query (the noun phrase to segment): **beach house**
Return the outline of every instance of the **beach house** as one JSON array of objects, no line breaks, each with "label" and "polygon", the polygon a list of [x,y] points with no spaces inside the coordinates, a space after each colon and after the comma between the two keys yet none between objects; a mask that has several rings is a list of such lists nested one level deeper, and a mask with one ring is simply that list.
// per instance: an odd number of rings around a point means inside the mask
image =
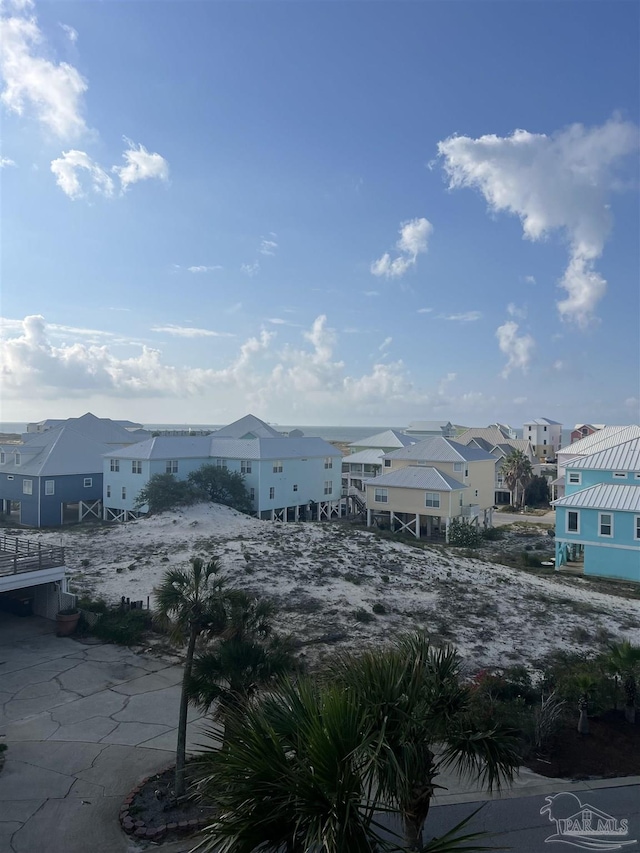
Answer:
[{"label": "beach house", "polygon": [[484,428],[470,428],[455,439],[458,443],[470,446],[474,446],[490,453],[495,459],[494,503],[497,505],[514,504],[514,492],[509,489],[504,476],[503,469],[505,461],[510,454],[517,450],[523,453],[533,466],[536,461],[533,448],[529,439],[510,438],[511,428],[497,424]]},{"label": "beach house", "polygon": [[592,454],[573,458],[566,465],[565,496],[553,502],[556,512],[556,568],[565,566],[588,575],[622,579],[640,582],[640,438],[636,438]]},{"label": "beach house", "polygon": [[523,438],[529,440],[534,450],[534,453],[539,462],[544,463],[556,459],[556,455],[561,446],[562,434],[562,424],[548,418],[538,418],[524,423],[523,428]]}]

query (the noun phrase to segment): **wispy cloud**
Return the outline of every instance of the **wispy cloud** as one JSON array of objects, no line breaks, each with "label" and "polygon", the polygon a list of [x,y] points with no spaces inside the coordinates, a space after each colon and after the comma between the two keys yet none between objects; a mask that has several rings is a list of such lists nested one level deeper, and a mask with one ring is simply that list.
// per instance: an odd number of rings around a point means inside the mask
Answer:
[{"label": "wispy cloud", "polygon": [[465,312],[446,315],[444,314],[438,315],[438,319],[443,319],[448,321],[467,322],[473,322],[478,320],[483,316],[482,312],[475,310]]},{"label": "wispy cloud", "polygon": [[274,256],[278,247],[278,243],[273,240],[262,238],[260,244],[259,251],[262,255],[269,256]]},{"label": "wispy cloud", "polygon": [[64,32],[71,43],[74,44],[78,41],[78,33],[72,26],[62,23],[58,24]]},{"label": "wispy cloud", "polygon": [[526,306],[518,307],[513,303],[509,303],[507,307],[507,311],[510,316],[521,319],[525,319],[527,315],[527,310]]},{"label": "wispy cloud", "polygon": [[221,332],[205,329],[192,327],[188,327],[171,324],[161,326],[155,326],[151,327],[151,331],[158,333],[163,333],[178,337],[190,338],[207,337],[234,337],[232,333]]},{"label": "wispy cloud", "polygon": [[535,347],[535,342],[531,334],[519,334],[519,325],[511,319],[496,329],[496,335],[501,352],[507,356],[508,360],[506,365],[502,372],[502,376],[506,379],[513,369],[519,369],[526,373]]},{"label": "wispy cloud", "polygon": [[242,302],[236,302],[224,310],[228,314],[235,314],[242,310]]},{"label": "wispy cloud", "polygon": [[385,253],[378,259],[371,264],[370,270],[372,274],[379,277],[394,278],[402,277],[411,267],[415,266],[418,255],[427,252],[429,239],[433,231],[433,225],[425,218],[418,218],[401,223],[400,236],[394,247],[401,253],[396,258],[392,259],[390,253]]},{"label": "wispy cloud", "polygon": [[531,275],[527,275],[524,279],[525,283],[534,285],[536,284],[536,280],[535,276]]},{"label": "wispy cloud", "polygon": [[424,308],[419,308],[416,313],[421,314],[425,314],[433,312],[433,308],[427,307],[422,307]]},{"label": "wispy cloud", "polygon": [[123,153],[125,166],[115,166],[111,169],[120,179],[123,192],[131,185],[143,180],[156,179],[166,182],[169,177],[169,164],[159,153],[149,153],[142,144],[137,144],[125,136],[122,138],[129,147]]},{"label": "wispy cloud", "polygon": [[77,150],[71,150],[63,153],[60,157],[53,160],[50,167],[58,185],[70,199],[75,200],[86,197],[89,191],[95,194],[106,197],[112,197],[114,193],[114,182],[107,172],[100,166],[85,152]]},{"label": "wispy cloud", "polygon": [[223,268],[221,265],[199,265],[195,266],[190,266],[186,269],[191,273],[197,274],[200,273],[204,273],[219,270]]},{"label": "wispy cloud", "polygon": [[390,336],[387,336],[382,342],[379,346],[378,349],[380,352],[384,352],[388,349],[394,339]]},{"label": "wispy cloud", "polygon": [[11,167],[11,166],[16,167],[17,165],[14,160],[10,159],[11,158],[0,157],[0,168]]},{"label": "wispy cloud", "polygon": [[368,291],[363,291],[363,295],[367,297],[376,297],[380,295],[380,292],[376,290],[366,290]]},{"label": "wispy cloud", "polygon": [[259,273],[260,269],[260,265],[258,261],[250,264],[246,263],[243,263],[240,268],[241,272],[242,272],[250,277],[253,277]]}]

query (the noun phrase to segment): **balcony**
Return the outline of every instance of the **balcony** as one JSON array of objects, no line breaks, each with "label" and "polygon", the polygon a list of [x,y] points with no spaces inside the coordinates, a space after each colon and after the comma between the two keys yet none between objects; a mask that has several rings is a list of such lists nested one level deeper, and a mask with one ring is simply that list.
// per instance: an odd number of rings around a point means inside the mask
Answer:
[{"label": "balcony", "polygon": [[47,569],[64,567],[65,561],[64,548],[57,546],[44,546],[24,538],[0,536],[0,576],[14,575]]},{"label": "balcony", "polygon": [[461,508],[461,516],[466,519],[473,519],[478,518],[480,513],[480,509],[479,505],[475,504],[470,504],[468,505],[463,505]]}]

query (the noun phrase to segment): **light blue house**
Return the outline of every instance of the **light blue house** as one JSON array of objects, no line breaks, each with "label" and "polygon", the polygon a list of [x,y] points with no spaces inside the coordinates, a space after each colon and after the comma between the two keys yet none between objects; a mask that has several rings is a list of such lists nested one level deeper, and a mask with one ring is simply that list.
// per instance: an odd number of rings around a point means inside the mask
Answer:
[{"label": "light blue house", "polygon": [[585,575],[614,578],[640,582],[640,438],[635,439],[588,456],[578,457],[566,463],[565,496],[553,502],[556,510],[556,567],[567,566],[584,570]]},{"label": "light blue house", "polygon": [[284,437],[263,421],[250,415],[209,436],[187,437],[157,437],[104,455],[103,502],[105,520],[126,521],[148,511],[148,506],[137,507],[137,498],[140,491],[155,474],[171,473],[181,480],[205,464],[212,464],[241,474],[258,518],[286,521],[308,518],[329,519],[340,514],[342,452],[322,439],[313,437]]}]

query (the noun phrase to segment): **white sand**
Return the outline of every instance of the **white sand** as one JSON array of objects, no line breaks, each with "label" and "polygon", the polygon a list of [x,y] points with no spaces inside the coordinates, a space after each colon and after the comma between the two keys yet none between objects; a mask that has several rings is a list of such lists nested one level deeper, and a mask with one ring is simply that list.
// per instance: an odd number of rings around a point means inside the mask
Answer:
[{"label": "white sand", "polygon": [[[275,598],[280,610],[276,626],[305,640],[343,631],[348,636],[334,645],[319,644],[305,647],[309,658],[317,659],[337,648],[357,648],[386,640],[403,631],[422,628],[437,638],[455,643],[473,668],[533,661],[555,647],[577,651],[600,648],[593,634],[603,628],[615,636],[637,641],[640,624],[640,602],[595,591],[589,582],[577,577],[541,577],[496,564],[461,557],[454,549],[429,548],[422,550],[341,524],[263,522],[218,505],[201,505],[123,524],[28,533],[44,543],[65,545],[74,591],[116,602],[123,596],[146,600],[169,567],[186,566],[191,555],[218,556],[230,581],[255,593]],[[383,603],[388,614],[376,616],[372,623],[358,622],[354,614],[359,607],[370,611],[375,602]],[[592,639],[577,638],[576,629],[585,629]]]}]

